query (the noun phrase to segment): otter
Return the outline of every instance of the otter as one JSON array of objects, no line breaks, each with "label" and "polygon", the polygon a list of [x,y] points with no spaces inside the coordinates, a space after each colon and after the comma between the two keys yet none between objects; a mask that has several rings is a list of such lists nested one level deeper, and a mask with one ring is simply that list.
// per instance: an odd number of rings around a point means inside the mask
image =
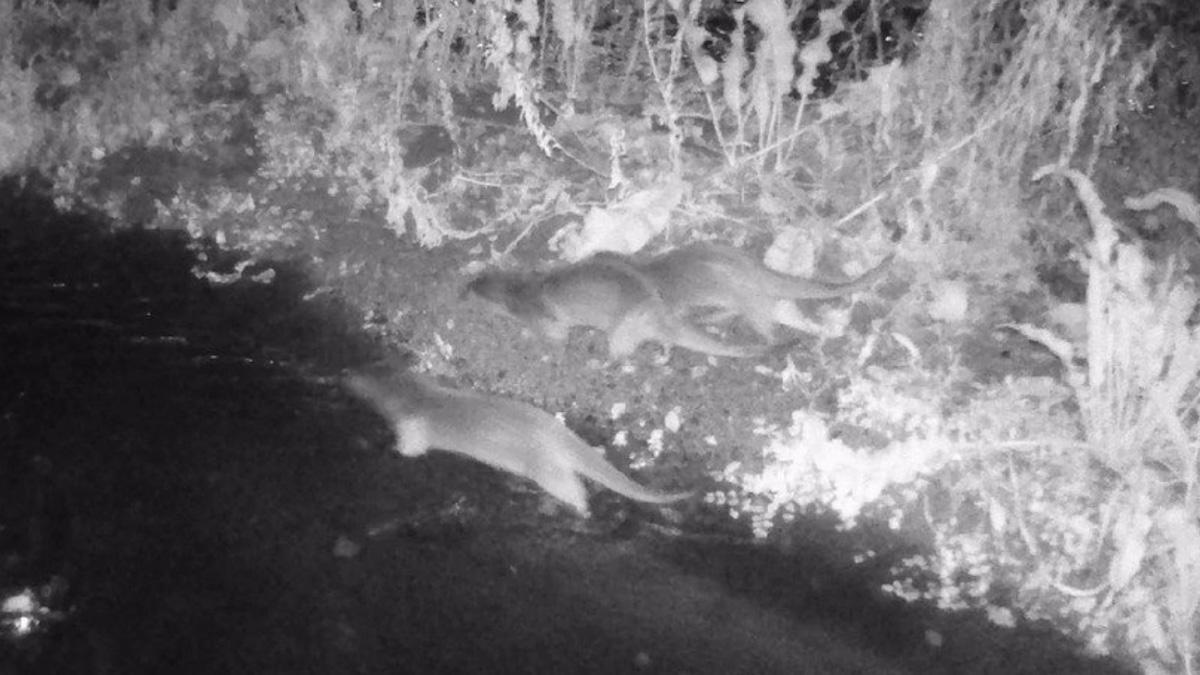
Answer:
[{"label": "otter", "polygon": [[628,357],[644,342],[658,342],[667,347],[675,346],[710,355],[743,358],[762,356],[789,345],[736,345],[724,343],[686,320],[670,306],[653,279],[624,257],[613,254],[600,254],[580,262],[541,272],[491,272],[480,275],[467,284],[462,296],[473,296],[514,317],[532,323],[551,340],[563,343],[574,325],[596,328],[608,333],[609,354],[615,358]]},{"label": "otter", "polygon": [[443,387],[411,372],[397,374],[379,368],[350,372],[344,378],[345,386],[389,421],[396,435],[396,449],[402,456],[415,457],[434,449],[457,453],[509,473],[531,480],[549,494],[574,508],[583,517],[590,515],[581,476],[633,500],[656,504],[674,502],[691,496],[692,492],[662,493],[643,487],[626,476],[605,460],[600,449],[590,446],[552,415],[531,405],[497,396]]},{"label": "otter", "polygon": [[895,256],[891,253],[877,265],[855,279],[840,283],[795,277],[771,270],[741,250],[730,246],[698,242],[640,262],[630,262],[654,287],[665,305],[681,316],[694,309],[716,310],[707,320],[715,321],[728,320],[740,316],[761,336],[770,343],[774,336],[775,306],[780,300],[826,299],[844,296],[868,288],[884,276]]}]

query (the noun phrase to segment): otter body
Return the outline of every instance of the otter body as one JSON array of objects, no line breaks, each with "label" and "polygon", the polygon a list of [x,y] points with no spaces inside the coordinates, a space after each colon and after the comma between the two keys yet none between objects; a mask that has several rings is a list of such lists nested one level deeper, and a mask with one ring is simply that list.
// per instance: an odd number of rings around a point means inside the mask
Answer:
[{"label": "otter body", "polygon": [[884,276],[893,259],[891,254],[875,267],[856,278],[843,283],[829,282],[787,275],[772,270],[739,249],[723,245],[700,243],[674,250],[636,264],[639,271],[654,285],[665,304],[681,315],[693,309],[716,309],[715,318],[719,320],[742,316],[758,334],[769,341],[773,338],[777,303],[781,301],[836,298],[866,289]]},{"label": "otter body", "polygon": [[670,307],[654,282],[633,263],[621,256],[601,254],[580,262],[548,271],[528,273],[493,272],[480,275],[467,285],[464,294],[476,296],[512,316],[535,325],[544,335],[556,341],[565,341],[572,327],[583,326],[607,332],[610,355],[617,358],[629,356],[644,342],[657,342],[707,354],[742,358],[760,356],[776,348],[772,346],[726,344],[688,322]]},{"label": "otter body", "polygon": [[417,375],[355,372],[344,378],[348,389],[369,404],[392,424],[397,438],[397,450],[406,457],[419,456],[434,448],[463,455],[493,467],[533,481],[549,494],[569,505],[586,517],[589,511],[580,475],[632,500],[660,504],[687,498],[691,493],[661,493],[645,488],[627,477],[606,461],[600,451],[587,444],[553,416],[533,406],[501,397],[441,387]]}]

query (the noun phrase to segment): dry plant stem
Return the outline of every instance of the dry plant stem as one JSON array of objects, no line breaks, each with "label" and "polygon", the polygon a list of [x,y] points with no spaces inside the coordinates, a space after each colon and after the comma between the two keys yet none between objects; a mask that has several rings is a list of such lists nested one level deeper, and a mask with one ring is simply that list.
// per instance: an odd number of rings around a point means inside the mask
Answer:
[{"label": "dry plant stem", "polygon": [[795,155],[795,142],[802,131],[801,125],[803,114],[806,109],[809,96],[808,91],[803,91],[794,115],[792,127],[792,132],[783,140],[787,141],[788,147],[785,156],[787,159]]},{"label": "dry plant stem", "polygon": [[564,156],[576,163],[579,167],[594,174],[603,179],[607,179],[610,177],[609,173],[595,168],[589,164],[583,159],[578,157],[568,150],[562,144],[558,144],[556,148]]},{"label": "dry plant stem", "polygon": [[831,227],[835,229],[852,220],[870,208],[876,203],[888,196],[897,189],[900,185],[894,185],[886,189],[879,191],[873,196],[856,207],[833,223]]},{"label": "dry plant stem", "polygon": [[783,156],[776,150],[786,144],[771,141],[780,137],[783,116],[781,112],[782,102],[778,96],[771,100],[766,119],[762,125],[760,135],[760,147],[768,144],[776,149],[773,153],[772,170],[777,171],[783,162]]},{"label": "dry plant stem", "polygon": [[[1000,112],[976,128],[968,135],[940,151],[931,159],[924,161],[923,165],[938,165],[950,155],[965,147],[975,139],[1008,117],[1015,109],[1011,107]],[[898,183],[881,190],[832,224],[835,228],[853,219],[868,209],[873,205],[891,194],[901,185],[914,179],[915,174],[910,172]]]},{"label": "dry plant stem", "polygon": [[764,145],[758,150],[742,157],[738,161],[737,166],[742,166],[756,160],[765,159],[766,155],[783,145],[793,141],[802,134],[811,132],[815,133],[819,133],[820,129],[814,125],[797,130],[794,134],[790,134],[786,137],[779,139],[768,145]]},{"label": "dry plant stem", "polygon": [[[548,78],[547,74],[551,65],[550,61],[547,57],[547,51],[550,41],[546,35],[539,42],[537,59],[538,69],[537,78],[539,82],[546,82]],[[548,16],[552,3],[546,2],[542,3],[540,16],[538,20],[540,26],[545,33],[549,33],[551,25]],[[567,103],[570,105],[569,98]]]},{"label": "dry plant stem", "polygon": [[[673,175],[680,175],[682,171],[681,160],[681,134],[678,125],[678,112],[673,102],[673,83],[680,64],[683,44],[683,30],[677,31],[671,46],[668,72],[665,77],[661,72],[655,58],[651,38],[649,20],[643,23],[643,39],[652,76],[663,100],[665,123],[669,130],[669,152]],[[648,16],[650,11],[650,0],[643,0],[643,13]]]},{"label": "dry plant stem", "polygon": [[1019,483],[1017,479],[1017,471],[1013,458],[1013,454],[1010,450],[1007,454],[1010,484],[1013,496],[1013,510],[1018,526],[1018,530],[1029,553],[1035,556],[1040,554],[1040,550],[1024,518],[1023,500]]},{"label": "dry plant stem", "polygon": [[[634,74],[643,45],[638,39],[630,39],[626,60],[626,67],[621,79],[621,84],[618,90],[617,100],[623,102],[631,85],[634,81]],[[645,21],[645,11],[641,13],[631,13],[635,17],[631,33],[635,35],[643,30],[639,24]]]},{"label": "dry plant stem", "polygon": [[925,523],[929,529],[937,539],[941,538],[939,522],[932,516],[929,495],[929,490],[921,490],[920,496],[922,515],[925,519]]},{"label": "dry plant stem", "polygon": [[[1102,55],[1100,59],[1095,65],[1091,77],[1082,72],[1078,74],[1078,86],[1080,93],[1071,104],[1068,116],[1068,130],[1067,141],[1060,155],[1059,162],[1061,166],[1069,166],[1071,158],[1075,155],[1078,147],[1083,116],[1088,106],[1090,95],[1090,83],[1096,81],[1103,70],[1106,55]],[[1093,47],[1089,46],[1085,50],[1084,57]]]},{"label": "dry plant stem", "polygon": [[719,145],[725,158],[727,167],[732,168],[736,167],[737,157],[736,149],[730,146],[725,139],[720,122],[720,116],[711,92],[705,87],[704,96],[705,100],[709,109],[710,119]]},{"label": "dry plant stem", "polygon": [[958,443],[946,444],[947,452],[960,453],[964,451],[984,451],[977,454],[989,454],[995,451],[1036,450],[1047,448],[1055,448],[1075,450],[1085,450],[1090,446],[1086,443],[1081,441],[1031,439],[1027,440],[1020,440],[997,442]]},{"label": "dry plant stem", "polygon": [[[1116,109],[1116,101],[1110,98],[1108,105],[1103,108],[1093,136],[1086,166],[1088,175],[1095,173],[1095,167],[1098,162],[1100,151],[1107,143],[1111,139],[1112,125],[1115,125]],[[1095,85],[1100,83],[1105,63],[1119,54],[1119,50],[1122,43],[1122,35],[1118,33],[1114,42],[1103,56],[1098,64],[1091,84]]]},{"label": "dry plant stem", "polygon": [[[410,100],[409,93],[418,74],[416,67],[408,66],[404,68],[404,75],[399,80],[391,98],[393,111],[398,111],[404,110],[404,105]],[[418,57],[420,51],[434,32],[440,29],[443,22],[440,16],[418,32],[409,43],[409,47],[407,57],[404,61],[405,64],[417,64],[421,62]]]},{"label": "dry plant stem", "polygon": [[[681,66],[684,36],[682,31],[678,31],[671,47],[670,56],[670,66],[667,81],[669,88],[663,93],[666,112],[666,121],[669,131],[669,152],[673,175],[682,175],[682,141],[683,135],[679,125],[680,112],[673,104],[673,84],[677,77]],[[697,9],[700,3],[696,2],[691,5]]]},{"label": "dry plant stem", "polygon": [[1049,581],[1055,589],[1068,596],[1078,598],[1095,596],[1105,591],[1109,586],[1107,582],[1103,582],[1093,589],[1079,589],[1069,586],[1055,578]]},{"label": "dry plant stem", "polygon": [[[1115,254],[1117,236],[1115,224],[1103,213],[1103,203],[1090,180],[1080,172],[1058,166],[1048,166],[1040,169],[1032,176],[1035,181],[1050,173],[1056,173],[1069,179],[1075,187],[1094,231],[1088,258],[1088,370],[1086,383],[1081,381],[1076,370],[1073,385],[1080,393],[1093,392],[1094,396],[1085,396],[1085,400],[1092,400],[1084,408],[1089,408],[1087,424],[1094,430],[1105,429],[1101,451],[1107,464],[1115,470],[1120,470],[1121,464],[1115,461],[1120,447],[1113,447],[1112,413],[1121,411],[1106,411],[1095,408],[1104,399],[1123,408],[1123,403],[1130,401],[1125,379],[1117,376],[1111,357],[1115,352],[1116,342],[1106,310],[1106,301],[1115,291],[1109,264]],[[1121,396],[1114,401],[1113,395]]]},{"label": "dry plant stem", "polygon": [[453,180],[463,182],[482,187],[502,189],[506,187],[503,183],[486,181],[470,177],[462,173],[458,173],[453,178]]},{"label": "dry plant stem", "polygon": [[511,254],[512,250],[532,232],[543,220],[539,219],[532,222],[523,229],[502,251],[502,255],[507,256]]},{"label": "dry plant stem", "polygon": [[[722,70],[724,101],[733,113],[736,126],[736,132],[733,145],[736,152],[745,146],[745,130],[746,122],[743,105],[740,83],[746,64],[745,40],[743,31],[735,30],[730,36],[729,54]],[[742,25],[746,9],[742,6],[734,9],[733,14],[738,25]],[[742,66],[736,70],[734,66]]]},{"label": "dry plant stem", "polygon": [[[648,64],[652,76],[660,92],[661,93],[669,91],[670,84],[663,82],[663,78],[654,55],[653,45],[651,41],[651,32],[650,21],[648,20],[651,10],[651,0],[643,0],[643,14],[646,18],[643,23],[642,37],[643,39],[643,45],[648,56]],[[664,100],[670,101],[665,95]]]}]

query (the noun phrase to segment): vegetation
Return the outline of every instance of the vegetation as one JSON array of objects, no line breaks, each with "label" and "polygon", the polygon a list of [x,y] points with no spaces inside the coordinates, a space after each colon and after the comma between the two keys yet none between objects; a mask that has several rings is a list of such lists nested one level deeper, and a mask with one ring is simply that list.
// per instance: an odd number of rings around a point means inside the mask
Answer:
[{"label": "vegetation", "polygon": [[[167,151],[233,172],[250,163],[249,180],[167,193],[136,217],[262,255],[296,255],[338,228],[376,221],[426,247],[482,237],[497,256],[537,238],[568,260],[599,250],[637,251],[651,240],[720,236],[740,242],[770,236],[769,256],[804,274],[830,255],[859,270],[896,248],[908,286],[844,362],[828,362],[822,374],[783,373],[783,387],[813,394],[840,387],[836,410],[798,409],[787,427],[764,422],[762,453],[713,469],[730,487],[709,497],[766,539],[799,513],[824,509],[849,527],[869,518],[928,545],[897,568],[888,592],[949,607],[983,609],[999,623],[1046,617],[1099,651],[1129,654],[1149,670],[1196,672],[1200,575],[1200,342],[1193,317],[1197,294],[1181,255],[1200,227],[1200,207],[1175,178],[1144,173],[1125,209],[1109,208],[1103,153],[1128,141],[1132,115],[1196,116],[1199,28],[1185,1],[959,0],[752,0],[744,4],[675,0],[478,0],[474,2],[269,0],[72,2],[0,0],[0,173],[38,171],[51,178],[62,206],[82,200],[128,221],[132,206],[92,191],[101,168],[130,152]],[[1061,376],[1018,375],[983,382],[967,368],[959,336],[993,328],[1040,343],[1061,363]],[[275,208],[270,195],[300,185],[328,194],[332,219]],[[1073,297],[1051,294],[1045,280],[1065,260],[1077,262],[1087,287]],[[1163,247],[1145,232],[1172,218],[1189,225]],[[847,428],[860,429],[867,442],[847,442]]]}]

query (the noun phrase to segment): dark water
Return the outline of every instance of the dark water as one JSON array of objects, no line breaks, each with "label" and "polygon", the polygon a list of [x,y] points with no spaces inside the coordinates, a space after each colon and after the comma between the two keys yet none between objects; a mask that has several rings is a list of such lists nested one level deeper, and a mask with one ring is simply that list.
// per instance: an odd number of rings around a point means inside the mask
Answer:
[{"label": "dark water", "polygon": [[[340,391],[332,374],[380,354],[336,300],[309,299],[304,274],[283,264],[251,266],[245,276],[271,271],[272,283],[211,284],[194,276],[198,251],[177,233],[110,231],[99,221],[54,214],[47,203],[0,184],[0,595],[0,673],[716,673],[1105,672],[1076,659],[1054,640],[1039,642],[1034,657],[1018,643],[956,641],[936,653],[924,644],[925,620],[785,557],[739,544],[654,536],[652,530],[538,514],[538,496],[489,470],[448,456],[404,461],[388,451],[389,434],[380,420]],[[231,272],[233,263],[208,250],[206,267]]]}]

